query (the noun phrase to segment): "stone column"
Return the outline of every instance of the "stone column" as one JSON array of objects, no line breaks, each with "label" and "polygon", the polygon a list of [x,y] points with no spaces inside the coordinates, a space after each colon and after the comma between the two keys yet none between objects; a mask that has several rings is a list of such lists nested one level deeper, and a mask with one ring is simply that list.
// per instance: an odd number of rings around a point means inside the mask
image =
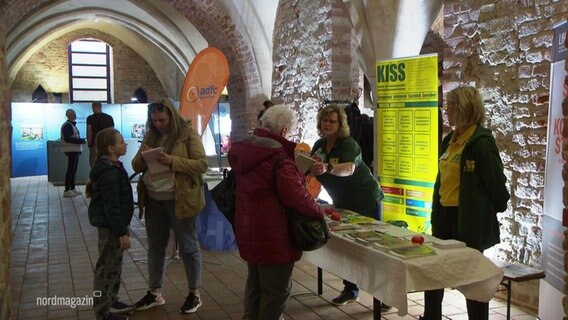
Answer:
[{"label": "stone column", "polygon": [[7,85],[7,78],[5,56],[6,58],[5,45],[5,33],[0,24],[0,249],[0,319],[10,319],[11,311],[10,274],[10,258],[9,254],[11,245],[11,229],[10,198],[10,177],[11,159],[10,152],[11,130],[11,117],[9,105],[9,91]]},{"label": "stone column", "polygon": [[330,17],[332,8],[330,0],[300,0],[298,1],[280,1],[276,16],[273,39],[273,60],[274,66],[272,78],[272,98],[275,102],[289,104],[299,111],[299,128],[291,140],[314,141],[318,138],[315,127],[317,122],[316,118],[318,109],[322,104],[323,97],[329,93],[332,86],[332,23]]},{"label": "stone column", "polygon": [[334,100],[353,100],[357,98],[359,94],[360,67],[359,66],[356,52],[357,48],[357,40],[346,10],[339,2],[333,0],[331,14],[332,30],[331,37],[332,87],[332,91],[329,99]]}]

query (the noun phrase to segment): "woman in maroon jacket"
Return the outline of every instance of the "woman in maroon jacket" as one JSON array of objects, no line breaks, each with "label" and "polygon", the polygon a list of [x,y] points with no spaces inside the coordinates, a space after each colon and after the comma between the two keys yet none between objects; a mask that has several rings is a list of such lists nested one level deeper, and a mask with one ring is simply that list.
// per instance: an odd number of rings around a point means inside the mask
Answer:
[{"label": "woman in maroon jacket", "polygon": [[[295,261],[300,259],[302,252],[292,244],[291,233],[284,207],[293,208],[299,213],[316,218],[323,218],[324,214],[305,188],[305,178],[295,165],[294,154],[295,144],[284,137],[293,131],[297,121],[294,111],[286,105],[275,105],[266,110],[261,119],[262,127],[253,130],[252,134],[240,141],[233,144],[228,155],[229,161],[237,181],[236,192],[235,233],[240,255],[248,264],[248,274],[245,292],[245,312],[251,320],[281,320],[291,289],[292,272]],[[277,170],[277,182],[273,176],[273,166],[282,155],[286,156]]]}]

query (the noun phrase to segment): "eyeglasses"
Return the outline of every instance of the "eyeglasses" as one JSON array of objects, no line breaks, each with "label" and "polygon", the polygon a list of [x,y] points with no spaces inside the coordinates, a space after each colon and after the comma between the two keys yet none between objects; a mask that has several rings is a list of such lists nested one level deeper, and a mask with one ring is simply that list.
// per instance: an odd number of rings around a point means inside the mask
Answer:
[{"label": "eyeglasses", "polygon": [[166,106],[161,103],[150,103],[148,106],[148,110],[151,112],[163,112],[165,109],[166,111]]},{"label": "eyeglasses", "polygon": [[322,119],[321,121],[322,123],[337,124],[338,122],[338,120],[328,119]]}]

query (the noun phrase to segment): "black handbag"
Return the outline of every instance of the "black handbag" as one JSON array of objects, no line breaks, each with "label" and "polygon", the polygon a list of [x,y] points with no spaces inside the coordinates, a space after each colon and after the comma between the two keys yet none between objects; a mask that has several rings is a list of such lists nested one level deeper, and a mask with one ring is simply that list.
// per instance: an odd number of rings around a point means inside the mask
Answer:
[{"label": "black handbag", "polygon": [[[297,248],[303,251],[313,251],[325,245],[330,237],[328,225],[324,219],[317,219],[300,214],[296,212],[291,208],[285,207],[295,244]],[[276,162],[273,168],[273,176],[276,184],[277,178],[277,170],[281,163],[287,155],[283,154]]]},{"label": "black handbag", "polygon": [[223,174],[223,180],[218,184],[211,190],[211,196],[215,203],[217,207],[225,217],[231,225],[234,225],[235,205],[235,194],[236,178],[232,170],[224,169]]},{"label": "black handbag", "polygon": [[292,232],[294,236],[295,244],[301,251],[312,251],[320,248],[326,244],[330,236],[328,226],[324,219],[316,219],[299,214],[289,208],[285,208],[287,213]]}]

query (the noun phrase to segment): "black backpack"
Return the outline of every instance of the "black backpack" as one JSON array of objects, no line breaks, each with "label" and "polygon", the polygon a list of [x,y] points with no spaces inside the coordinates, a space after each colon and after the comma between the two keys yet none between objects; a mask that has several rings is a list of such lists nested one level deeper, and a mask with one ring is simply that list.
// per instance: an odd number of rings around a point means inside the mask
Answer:
[{"label": "black backpack", "polygon": [[223,214],[230,224],[233,226],[234,222],[235,208],[235,192],[236,178],[232,170],[224,169],[223,172],[223,180],[211,190],[211,196],[217,207]]}]

